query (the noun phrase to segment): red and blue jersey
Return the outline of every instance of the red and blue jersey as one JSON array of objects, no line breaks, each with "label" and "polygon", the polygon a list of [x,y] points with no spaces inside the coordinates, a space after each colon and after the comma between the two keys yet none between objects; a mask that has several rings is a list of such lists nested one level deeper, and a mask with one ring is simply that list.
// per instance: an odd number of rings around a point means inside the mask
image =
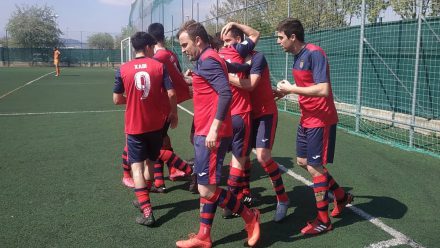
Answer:
[{"label": "red and blue jersey", "polygon": [[202,135],[206,136],[209,132],[213,120],[216,119],[223,121],[220,129],[217,134],[219,138],[232,136],[232,127],[230,109],[230,104],[232,96],[228,81],[227,70],[225,62],[212,48],[206,48],[201,54],[197,61],[192,73],[193,85],[194,121],[195,135]]},{"label": "red and blue jersey", "polygon": [[188,84],[186,82],[182,74],[179,62],[176,55],[172,51],[165,49],[160,49],[155,52],[154,58],[161,62],[165,65],[170,77],[177,96],[177,104],[187,100],[191,98]]},{"label": "red and blue jersey", "polygon": [[269,69],[267,61],[265,57],[262,53],[253,50],[252,54],[250,74],[255,74],[260,75],[260,79],[257,85],[251,93],[250,92],[251,99],[253,118],[255,119],[265,115],[274,114],[278,112],[277,108],[272,91],[272,88]]},{"label": "red and blue jersey", "polygon": [[[325,52],[318,46],[311,44],[307,44],[294,58],[293,70],[292,71],[295,82],[298,87],[309,87],[321,83],[330,83],[329,65]],[[330,91],[328,97],[319,97],[303,96],[299,95],[299,103],[301,111],[301,119],[300,121],[303,126],[309,128],[322,127],[334,124],[338,122],[338,117],[333,98],[333,95],[330,84]]]},{"label": "red and blue jersey", "polygon": [[141,57],[130,61],[124,64],[116,71],[115,78],[115,83],[113,92],[119,94],[126,93],[125,129],[125,133],[130,134],[141,134],[162,129],[170,111],[170,107],[167,92],[167,90],[172,89],[173,87],[167,71],[162,63],[150,58]]},{"label": "red and blue jersey", "polygon": [[[237,43],[220,49],[219,54],[224,60],[230,63],[236,63],[243,64],[245,59],[250,52],[254,47],[254,43],[250,39],[246,39],[243,43]],[[231,115],[235,115],[249,112],[251,111],[250,96],[249,92],[245,90],[232,85],[231,86],[232,96],[231,111]],[[246,74],[242,72],[236,74],[240,78],[245,78]]]}]

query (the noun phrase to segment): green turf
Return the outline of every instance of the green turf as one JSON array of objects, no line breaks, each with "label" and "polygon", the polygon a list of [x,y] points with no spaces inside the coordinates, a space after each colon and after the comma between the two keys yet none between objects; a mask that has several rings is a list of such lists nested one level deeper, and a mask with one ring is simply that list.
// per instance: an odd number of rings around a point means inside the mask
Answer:
[{"label": "green turf", "polygon": [[[123,112],[104,112],[18,116],[0,116],[0,149],[3,161],[0,165],[0,209],[0,247],[174,247],[175,241],[198,229],[198,197],[187,192],[188,182],[166,182],[169,194],[152,195],[152,201],[158,224],[157,228],[147,228],[133,223],[139,213],[130,205],[134,195],[132,191],[123,187],[120,182],[122,174],[120,155],[124,144],[123,123]],[[440,240],[437,234],[440,227],[436,217],[437,207],[440,203],[439,190],[435,183],[440,175],[439,159],[413,152],[405,151],[349,134],[338,129],[335,165],[330,166],[331,173],[338,182],[356,195],[354,205],[372,215],[426,247],[436,247]],[[262,211],[262,237],[258,247],[364,247],[393,237],[350,211],[345,212],[343,218],[333,219],[334,231],[317,237],[305,238],[299,234],[300,228],[314,215],[313,194],[311,189],[287,175],[283,176],[287,191],[292,202],[288,218],[278,225],[272,221],[275,205],[275,197],[268,178],[254,159],[254,170],[251,183],[254,195],[258,195],[257,207]],[[121,110],[112,104],[113,71],[109,69],[68,68],[63,70],[64,76],[57,78],[50,76],[34,83],[0,100],[0,113],[26,113],[105,110]],[[276,160],[296,173],[308,178],[306,172],[294,165],[295,136],[298,117],[280,112],[274,155]],[[213,230],[214,247],[242,247],[246,236],[241,219],[223,220],[218,209]],[[184,158],[192,158],[193,152],[188,137],[192,116],[179,110],[179,128],[170,132],[176,152]],[[51,68],[30,68],[28,73],[21,67],[22,72],[17,74],[16,85],[49,72]],[[0,78],[6,78],[7,70],[1,69]],[[183,104],[191,110],[191,102]]]}]

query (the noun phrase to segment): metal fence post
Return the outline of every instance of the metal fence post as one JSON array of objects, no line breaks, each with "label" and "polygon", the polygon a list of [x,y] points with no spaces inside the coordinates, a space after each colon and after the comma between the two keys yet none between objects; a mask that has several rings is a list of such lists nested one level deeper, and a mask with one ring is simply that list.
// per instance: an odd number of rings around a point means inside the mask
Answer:
[{"label": "metal fence post", "polygon": [[219,20],[218,22],[219,17],[218,19],[219,15],[219,0],[217,0],[216,3],[216,25],[215,29],[217,33],[218,31],[218,26]]},{"label": "metal fence post", "polygon": [[355,131],[358,132],[360,131],[361,108],[362,77],[363,57],[364,32],[365,28],[365,19],[366,1],[362,0],[361,13],[361,26],[360,35],[359,52],[358,73],[358,85],[357,90],[356,111],[356,122]]},{"label": "metal fence post", "polygon": [[419,0],[418,2],[417,0],[418,6],[417,10],[418,20],[417,40],[416,47],[416,56],[415,60],[414,77],[413,87],[412,102],[411,121],[409,139],[409,146],[411,149],[414,145],[414,135],[415,123],[417,95],[418,74],[419,64],[420,51],[421,33],[421,22],[422,20],[421,15],[421,11],[422,5],[421,0]]},{"label": "metal fence post", "polygon": [[[285,56],[285,72],[284,79],[287,80],[288,70],[288,55],[290,54],[286,53]],[[291,15],[290,10],[290,2],[291,4],[290,0],[288,0],[287,3],[288,4],[287,11],[287,16],[289,19]]]}]

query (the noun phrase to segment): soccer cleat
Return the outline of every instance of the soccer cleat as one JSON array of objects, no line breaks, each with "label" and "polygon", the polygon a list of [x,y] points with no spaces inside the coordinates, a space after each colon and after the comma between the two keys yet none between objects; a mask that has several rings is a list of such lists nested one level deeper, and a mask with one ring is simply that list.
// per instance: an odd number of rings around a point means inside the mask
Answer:
[{"label": "soccer cleat", "polygon": [[123,185],[124,185],[129,188],[134,188],[134,183],[133,178],[129,177],[123,177],[122,180]]},{"label": "soccer cleat", "polygon": [[253,212],[255,216],[250,223],[245,225],[245,230],[247,231],[248,237],[248,242],[247,240],[248,246],[253,247],[258,241],[260,237],[260,213],[258,209],[251,209]]},{"label": "soccer cleat", "polygon": [[349,193],[345,193],[344,198],[340,201],[334,200],[334,208],[331,213],[332,218],[333,217],[338,217],[342,212],[344,208],[354,200],[354,196],[353,195]]},{"label": "soccer cleat", "polygon": [[233,213],[230,209],[226,208],[223,208],[222,218],[223,217],[225,219],[229,219],[237,217],[240,217],[240,215],[236,213]]},{"label": "soccer cleat", "polygon": [[170,173],[169,178],[171,181],[184,180],[185,176],[185,173],[183,171],[176,169],[171,169],[171,175]]},{"label": "soccer cleat", "polygon": [[151,193],[166,193],[166,189],[165,185],[160,185],[162,186],[157,187],[153,185],[149,191]]},{"label": "soccer cleat", "polygon": [[142,210],[143,214],[141,217],[137,217],[136,219],[136,223],[147,226],[153,226],[155,223],[155,219],[153,214],[152,209],[151,207],[147,207]]},{"label": "soccer cleat", "polygon": [[189,187],[189,191],[194,194],[198,194],[199,193],[198,189],[197,178],[197,174],[195,173],[194,172],[191,176],[191,181]]},{"label": "soccer cleat", "polygon": [[288,208],[290,203],[290,200],[283,202],[279,202],[277,203],[276,212],[274,217],[274,221],[276,222],[280,222],[282,220],[286,217]]},{"label": "soccer cleat", "polygon": [[305,235],[315,235],[329,231],[333,229],[333,228],[330,221],[328,223],[324,223],[317,219],[313,220],[315,221],[309,222],[307,224],[301,231],[302,234]]},{"label": "soccer cleat", "polygon": [[253,204],[255,200],[254,198],[253,198],[249,195],[243,195],[243,196],[241,200],[241,201],[246,207],[250,208]]},{"label": "soccer cleat", "polygon": [[185,240],[181,240],[176,242],[176,246],[180,248],[211,248],[212,246],[212,242],[209,238],[209,240],[204,240],[198,239],[195,233],[193,233],[188,235],[189,239]]}]

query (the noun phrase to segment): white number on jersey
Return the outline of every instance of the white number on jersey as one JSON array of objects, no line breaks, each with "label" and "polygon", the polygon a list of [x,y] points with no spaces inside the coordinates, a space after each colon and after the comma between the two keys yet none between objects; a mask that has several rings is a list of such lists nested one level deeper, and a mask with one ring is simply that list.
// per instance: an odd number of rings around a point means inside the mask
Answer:
[{"label": "white number on jersey", "polygon": [[136,73],[134,77],[135,81],[135,85],[138,90],[143,91],[143,96],[142,94],[141,100],[145,99],[148,97],[150,89],[151,84],[150,79],[150,77],[148,73],[144,71],[140,71]]}]

